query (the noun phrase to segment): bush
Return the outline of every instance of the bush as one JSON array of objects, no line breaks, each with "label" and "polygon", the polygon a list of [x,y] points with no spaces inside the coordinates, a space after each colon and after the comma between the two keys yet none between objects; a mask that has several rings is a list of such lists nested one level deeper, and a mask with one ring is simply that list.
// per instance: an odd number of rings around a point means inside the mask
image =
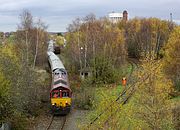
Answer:
[{"label": "bush", "polygon": [[175,82],[175,86],[176,90],[180,92],[180,79],[176,79]]},{"label": "bush", "polygon": [[13,128],[13,129],[18,130],[22,130],[26,129],[29,124],[28,118],[23,114],[16,112],[12,115],[12,118],[8,119],[11,121]]},{"label": "bush", "polygon": [[99,84],[114,83],[116,79],[116,72],[115,74],[116,70],[115,71],[114,67],[110,60],[107,59],[103,57],[99,56],[100,57],[97,57],[93,60],[95,60],[95,67],[93,69],[93,73],[92,82],[95,83]]},{"label": "bush", "polygon": [[73,100],[75,107],[82,109],[88,110],[92,108],[94,96],[94,90],[95,90],[92,86],[89,79],[87,79],[81,83],[80,87],[75,90],[74,101]]}]

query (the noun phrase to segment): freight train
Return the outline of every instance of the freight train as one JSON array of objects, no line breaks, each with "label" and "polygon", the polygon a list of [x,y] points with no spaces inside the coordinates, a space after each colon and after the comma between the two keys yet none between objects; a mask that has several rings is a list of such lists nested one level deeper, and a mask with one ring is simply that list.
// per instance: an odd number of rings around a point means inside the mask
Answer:
[{"label": "freight train", "polygon": [[56,114],[67,114],[70,112],[72,101],[71,96],[72,98],[72,91],[71,91],[68,79],[68,75],[66,70],[61,60],[54,52],[54,41],[52,40],[51,39],[48,43],[48,52],[47,50],[48,59],[50,66],[52,74],[52,80],[50,93],[51,107],[53,113]]}]

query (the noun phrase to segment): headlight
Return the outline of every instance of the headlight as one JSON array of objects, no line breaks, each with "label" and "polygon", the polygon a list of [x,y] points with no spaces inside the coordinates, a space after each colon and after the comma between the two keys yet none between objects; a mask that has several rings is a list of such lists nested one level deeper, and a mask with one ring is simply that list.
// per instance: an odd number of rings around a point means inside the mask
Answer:
[{"label": "headlight", "polygon": [[52,103],[52,106],[56,106],[56,103]]}]

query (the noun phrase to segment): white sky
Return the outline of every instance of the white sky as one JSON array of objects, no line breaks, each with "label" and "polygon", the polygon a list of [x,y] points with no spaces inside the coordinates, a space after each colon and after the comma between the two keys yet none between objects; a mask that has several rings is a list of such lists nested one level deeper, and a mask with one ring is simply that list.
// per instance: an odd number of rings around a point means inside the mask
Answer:
[{"label": "white sky", "polygon": [[98,17],[102,17],[107,15],[108,13],[113,11],[118,12],[122,12],[127,9],[130,18],[136,17],[157,17],[163,19],[170,19],[170,13],[173,13],[173,20],[180,23],[180,0],[0,0],[0,31],[15,31],[19,22],[19,15],[23,9],[27,9],[31,12],[34,17],[40,17],[45,23],[49,25],[48,31],[65,31],[68,25],[71,21],[77,17],[81,17],[85,16],[90,13],[94,13]]}]

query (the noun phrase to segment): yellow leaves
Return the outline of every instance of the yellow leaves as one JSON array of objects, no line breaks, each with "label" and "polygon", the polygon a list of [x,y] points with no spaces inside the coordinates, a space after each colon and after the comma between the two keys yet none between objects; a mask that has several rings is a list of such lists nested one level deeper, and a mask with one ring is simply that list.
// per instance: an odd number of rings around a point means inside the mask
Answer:
[{"label": "yellow leaves", "polygon": [[143,63],[141,70],[142,69],[143,71],[139,74],[142,75],[148,75],[148,78],[145,80],[141,82],[143,83],[139,86],[136,86],[137,91],[135,97],[135,101],[136,103],[134,109],[136,109],[135,112],[137,114],[135,118],[144,121],[142,128],[144,128],[145,130],[146,125],[150,128],[154,129],[157,128],[163,128],[165,125],[164,121],[168,122],[169,127],[171,127],[171,122],[172,120],[167,117],[171,116],[171,113],[166,111],[168,111],[168,107],[166,106],[170,106],[170,103],[169,94],[171,91],[173,85],[172,84],[171,80],[167,79],[165,75],[162,70],[162,62],[159,62],[150,58],[141,62]]},{"label": "yellow leaves", "polygon": [[56,43],[59,45],[64,45],[64,37],[60,36],[57,36],[56,39]]},{"label": "yellow leaves", "polygon": [[141,20],[137,18],[133,19],[128,21],[128,27],[129,25],[128,30],[128,31],[132,31],[132,33],[135,32],[133,33],[140,31],[141,24]]},{"label": "yellow leaves", "polygon": [[6,79],[5,78],[3,74],[2,73],[1,71],[0,73],[0,97],[7,97],[10,89],[9,86],[10,88],[10,82]]},{"label": "yellow leaves", "polygon": [[168,94],[171,90],[172,86],[173,86],[171,80],[167,79],[165,75],[162,70],[163,70],[162,62],[160,61],[149,60],[151,61],[147,62],[149,61],[144,62],[143,67],[143,68],[145,72],[146,73],[150,75],[149,80],[146,80],[146,82],[150,84],[150,82],[153,86],[152,87],[154,86],[155,90],[156,93],[157,91],[157,94],[161,94],[164,93]]},{"label": "yellow leaves", "polygon": [[176,27],[175,29],[170,36],[170,37],[167,44],[165,48],[166,50],[166,57],[168,58],[172,58],[170,59],[171,61],[174,57],[175,59],[179,57],[180,57],[180,27]]},{"label": "yellow leaves", "polygon": [[165,71],[167,75],[170,79],[174,79],[173,80],[176,85],[176,88],[180,90],[180,88],[178,86],[178,82],[180,79],[179,80],[180,70],[180,27],[176,27],[171,34],[167,44],[165,47],[165,56],[163,66]]},{"label": "yellow leaves", "polygon": [[167,47],[172,47],[173,44],[174,46],[177,40],[179,43],[180,37],[180,26],[179,26],[175,28],[171,34],[169,39],[168,42]]},{"label": "yellow leaves", "polygon": [[[170,24],[168,21],[162,20],[155,18],[151,18],[145,19],[147,18],[139,19],[136,18],[136,19],[129,20],[126,26],[126,38],[128,50],[129,54],[133,56],[134,57],[139,57],[137,58],[145,57],[148,52],[152,55],[156,55],[156,59],[159,55],[159,52],[162,47],[164,46],[167,41],[169,37],[169,34],[171,30]],[[141,52],[145,52],[143,53],[140,55]]]},{"label": "yellow leaves", "polygon": [[9,58],[14,60],[17,61],[17,59],[18,59],[16,55],[15,50],[14,44],[7,44],[3,46],[0,48],[1,57],[2,56],[8,56]]},{"label": "yellow leaves", "polygon": [[[11,73],[7,75],[8,72],[12,72],[14,73],[14,72],[18,70],[19,65],[18,60],[19,62],[19,59],[16,54],[15,45],[13,44],[7,44],[5,45],[0,47],[0,56],[1,54],[0,61],[0,69],[6,77],[9,77],[12,73]],[[8,71],[7,70],[8,68]]]}]

